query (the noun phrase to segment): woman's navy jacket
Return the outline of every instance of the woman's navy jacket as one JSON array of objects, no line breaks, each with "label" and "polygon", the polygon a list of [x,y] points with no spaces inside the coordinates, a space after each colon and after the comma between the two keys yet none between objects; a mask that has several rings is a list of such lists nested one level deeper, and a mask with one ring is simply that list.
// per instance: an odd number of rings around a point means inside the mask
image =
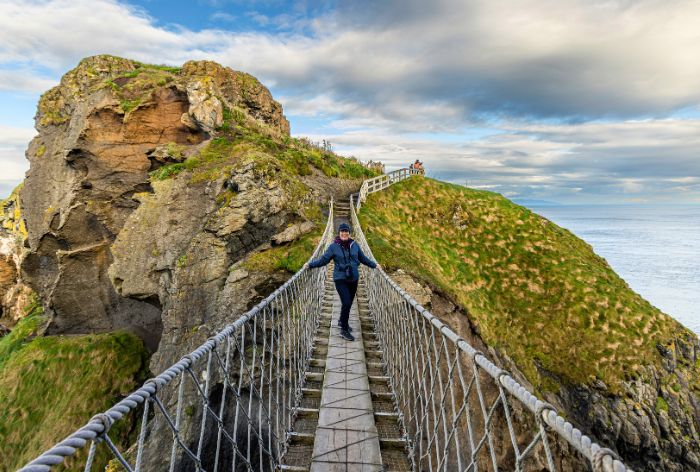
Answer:
[{"label": "woman's navy jacket", "polygon": [[[335,264],[334,266],[333,280],[340,280],[357,281],[359,277],[358,265],[362,263],[372,268],[376,267],[377,263],[366,257],[356,242],[352,241],[350,245],[349,251],[344,249],[341,245],[335,242],[331,244],[321,257],[310,262],[308,267],[313,268],[327,265],[333,259]],[[345,273],[345,269],[349,264],[352,274],[352,279],[347,279]]]}]

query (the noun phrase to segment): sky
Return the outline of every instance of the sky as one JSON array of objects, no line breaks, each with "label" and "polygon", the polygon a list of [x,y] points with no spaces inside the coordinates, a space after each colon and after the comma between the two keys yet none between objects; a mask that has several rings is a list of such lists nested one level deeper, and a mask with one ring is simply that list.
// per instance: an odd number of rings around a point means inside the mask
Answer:
[{"label": "sky", "polygon": [[85,56],[107,53],[152,63],[179,65],[190,59],[209,59],[257,76],[282,104],[294,135],[330,140],[337,152],[367,160],[382,160],[390,171],[421,158],[430,177],[501,193],[515,200],[569,203],[700,203],[700,2],[695,0],[611,1],[581,0],[357,0],[351,1],[203,0],[176,1],[58,0],[26,1],[0,0],[0,197],[7,195],[29,168],[23,152],[32,136],[37,99]]}]

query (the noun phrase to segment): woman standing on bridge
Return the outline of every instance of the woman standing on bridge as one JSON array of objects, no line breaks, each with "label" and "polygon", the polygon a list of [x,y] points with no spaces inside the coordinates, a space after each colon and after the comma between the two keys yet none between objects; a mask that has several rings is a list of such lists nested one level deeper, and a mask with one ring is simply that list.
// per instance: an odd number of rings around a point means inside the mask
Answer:
[{"label": "woman standing on bridge", "polygon": [[382,268],[379,264],[366,257],[357,243],[350,237],[351,227],[345,223],[341,223],[338,229],[338,235],[322,256],[306,264],[305,267],[314,268],[325,266],[334,259],[334,266],[333,277],[335,286],[342,303],[340,317],[338,324],[341,329],[340,334],[343,338],[349,341],[354,341],[349,324],[349,314],[356,293],[359,280],[359,262],[371,268]]}]

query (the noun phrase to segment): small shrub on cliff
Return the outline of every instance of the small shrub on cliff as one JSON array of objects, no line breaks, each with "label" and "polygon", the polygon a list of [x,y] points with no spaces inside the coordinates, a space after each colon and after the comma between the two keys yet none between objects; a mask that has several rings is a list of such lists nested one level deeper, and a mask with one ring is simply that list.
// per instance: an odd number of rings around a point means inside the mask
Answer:
[{"label": "small shrub on cliff", "polygon": [[122,110],[125,114],[127,114],[137,107],[141,102],[141,98],[137,98],[132,100],[125,99],[120,102],[120,106]]}]

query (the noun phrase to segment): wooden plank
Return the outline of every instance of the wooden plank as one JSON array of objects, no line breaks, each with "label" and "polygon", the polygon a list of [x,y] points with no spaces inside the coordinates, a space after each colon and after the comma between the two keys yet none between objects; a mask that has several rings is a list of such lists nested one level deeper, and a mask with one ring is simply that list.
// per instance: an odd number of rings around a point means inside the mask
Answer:
[{"label": "wooden plank", "polygon": [[360,323],[356,303],[351,309],[350,322],[356,341],[349,342],[339,337],[339,329],[336,322],[340,309],[340,300],[334,292],[333,321],[328,340],[328,352],[319,412],[319,420],[314,442],[313,456],[310,471],[314,472],[329,471],[378,472],[382,470],[380,444],[375,422]]}]

